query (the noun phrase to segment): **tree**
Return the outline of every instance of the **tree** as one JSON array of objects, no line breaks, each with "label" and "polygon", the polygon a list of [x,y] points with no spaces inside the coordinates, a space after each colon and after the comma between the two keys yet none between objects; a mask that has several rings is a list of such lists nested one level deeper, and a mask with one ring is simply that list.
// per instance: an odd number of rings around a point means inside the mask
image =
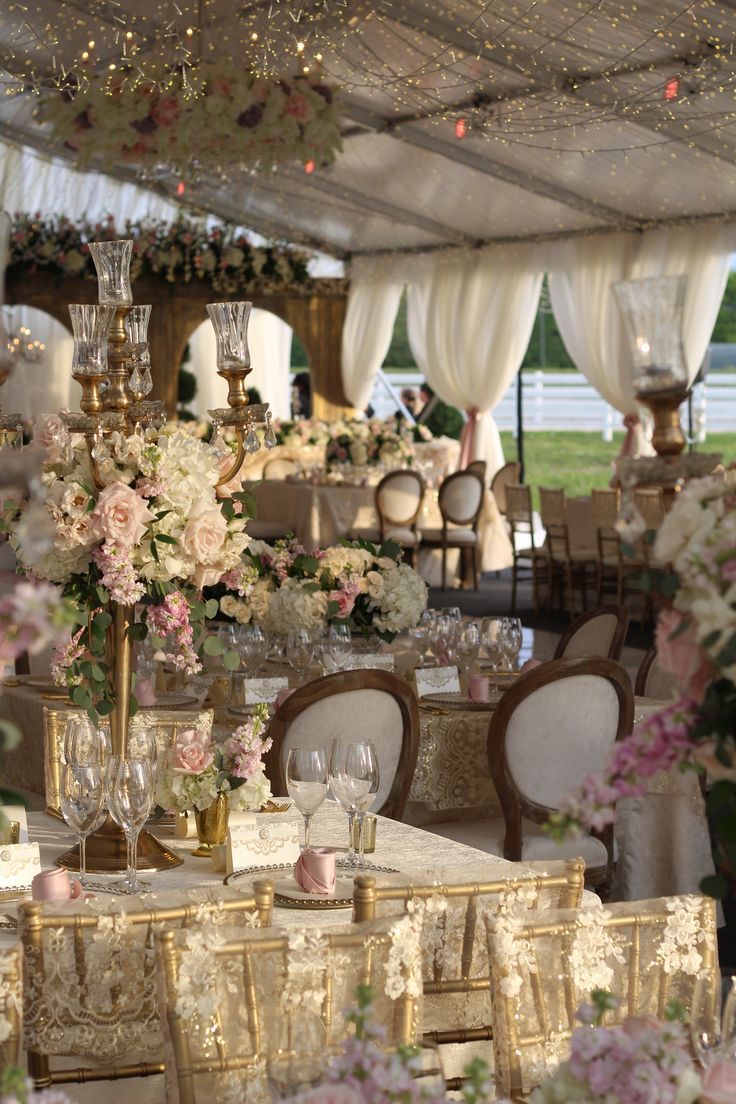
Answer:
[{"label": "tree", "polygon": [[715,343],[736,343],[736,270],[729,273],[724,295],[714,329],[711,341]]}]

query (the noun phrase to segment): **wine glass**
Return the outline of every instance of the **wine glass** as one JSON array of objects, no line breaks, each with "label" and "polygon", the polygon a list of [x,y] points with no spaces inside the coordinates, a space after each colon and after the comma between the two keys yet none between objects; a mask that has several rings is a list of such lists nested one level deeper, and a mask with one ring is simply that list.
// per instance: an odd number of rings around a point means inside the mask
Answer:
[{"label": "wine glass", "polygon": [[503,660],[504,654],[502,643],[502,619],[497,617],[483,618],[482,627],[483,641],[491,664],[494,677],[496,676],[499,666]]},{"label": "wine glass", "polygon": [[731,977],[728,991],[724,1003],[720,1022],[718,1016],[720,979],[714,979],[712,973],[706,970],[699,975],[695,982],[690,1013],[690,1031],[693,1050],[702,1067],[706,1067],[715,1059],[732,1059],[734,1055],[734,1046],[736,1042],[736,977]]},{"label": "wine glass", "polygon": [[67,722],[64,738],[64,760],[67,764],[104,766],[106,743],[102,730],[98,728],[85,716],[71,717]]},{"label": "wine glass", "polygon": [[460,670],[466,672],[477,662],[481,645],[481,636],[480,627],[477,622],[470,622],[461,626],[456,645],[456,654]]},{"label": "wine glass", "polygon": [[309,847],[309,836],[311,820],[313,816],[323,803],[326,797],[328,785],[328,772],[325,748],[315,748],[295,747],[289,750],[286,768],[286,780],[288,793],[304,817],[305,827],[305,849]]},{"label": "wine glass", "polygon": [[126,836],[128,860],[127,865],[127,874],[121,885],[128,893],[138,893],[149,884],[139,881],[137,877],[137,844],[140,831],[152,810],[154,802],[154,779],[150,761],[145,759],[133,759],[114,756],[110,760],[107,775],[109,810],[114,820],[123,830]]},{"label": "wine glass", "polygon": [[461,623],[443,613],[435,619],[435,639],[433,647],[439,666],[451,664],[454,658],[457,635]]},{"label": "wine glass", "polygon": [[227,650],[236,650],[238,641],[238,626],[232,623],[218,625],[218,636]]},{"label": "wine glass", "polygon": [[337,671],[343,670],[349,661],[352,651],[352,638],[351,631],[348,625],[344,623],[335,623],[329,628],[328,643],[329,655]]},{"label": "wine glass", "polygon": [[[348,815],[349,844],[348,865],[364,867],[363,843],[363,820],[379,788],[380,774],[377,757],[373,744],[369,742],[351,742],[337,738],[333,743],[330,758],[330,783],[333,793]],[[358,818],[359,854],[356,862],[353,844],[353,822]]]},{"label": "wine glass", "polygon": [[304,681],[307,669],[313,657],[315,645],[308,630],[304,628],[299,628],[288,634],[287,641],[287,656],[289,664],[295,669],[299,684]]},{"label": "wine glass", "polygon": [[250,625],[241,627],[239,635],[239,648],[247,669],[257,677],[268,655],[270,648],[270,641],[259,625]]},{"label": "wine glass", "polygon": [[67,763],[61,766],[59,796],[61,813],[67,825],[77,833],[79,844],[80,866],[80,884],[86,888],[86,840],[89,834],[98,827],[105,800],[105,788],[104,773],[98,761],[92,765],[82,765]]},{"label": "wine glass", "polygon": [[147,761],[150,765],[155,789],[160,764],[159,759],[159,752],[155,729],[140,727],[135,728],[131,727],[129,731],[127,747],[127,757],[132,760],[140,760]]},{"label": "wine glass", "polygon": [[502,619],[501,636],[501,645],[510,670],[514,670],[517,658],[522,647],[523,637],[521,622],[519,618],[511,617],[506,617]]}]

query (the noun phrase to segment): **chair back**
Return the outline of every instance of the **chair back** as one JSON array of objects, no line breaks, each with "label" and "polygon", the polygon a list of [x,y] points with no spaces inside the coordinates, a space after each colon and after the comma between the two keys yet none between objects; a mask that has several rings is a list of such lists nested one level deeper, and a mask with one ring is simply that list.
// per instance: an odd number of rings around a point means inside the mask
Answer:
[{"label": "chair back", "polygon": [[644,656],[637,672],[635,682],[635,695],[639,697],[646,697],[663,701],[671,700],[677,685],[675,676],[669,672],[664,671],[659,664],[656,648],[652,648]]},{"label": "chair back", "polygon": [[6,1066],[16,1066],[20,1064],[21,1054],[22,966],[22,948],[19,942],[12,946],[4,949],[0,961],[0,1074]]},{"label": "chair back", "polygon": [[510,523],[528,525],[530,530],[533,531],[533,516],[531,488],[527,485],[521,484],[508,484],[505,489],[506,501],[506,513],[507,519]]},{"label": "chair back", "polygon": [[[64,903],[25,902],[20,905],[18,933],[24,956],[23,1017],[24,1046],[29,1052],[29,1072],[39,1083],[74,1080],[82,1081],[154,1074],[163,1072],[163,1049],[153,952],[153,933],[162,926],[194,928],[204,923],[220,932],[235,924],[267,927],[272,920],[273,882],[255,882],[251,895],[245,896],[237,890],[219,886],[156,895],[149,903],[145,897],[98,898]],[[49,1070],[49,1056],[76,1057],[95,1064],[106,1063],[102,1069]],[[114,1065],[123,1058],[127,1064],[115,1070]]]},{"label": "chair back", "polygon": [[285,457],[273,457],[264,463],[262,471],[262,476],[263,480],[283,480],[290,476],[296,474],[300,467],[299,463],[293,459]]},{"label": "chair back", "polygon": [[487,470],[487,462],[484,460],[474,460],[466,466],[463,470],[477,474],[485,485]]},{"label": "chair back", "polygon": [[664,519],[665,512],[663,492],[661,488],[635,488],[634,493],[634,505],[644,519],[647,530],[657,530]]},{"label": "chair back", "polygon": [[540,512],[543,523],[546,529],[549,524],[566,524],[566,498],[564,489],[540,487],[539,491],[540,497]]},{"label": "chair back", "polygon": [[628,1017],[665,1016],[668,1002],[676,1000],[689,1010],[697,977],[704,975],[705,994],[715,1027],[720,981],[717,959],[715,901],[701,896],[684,896],[614,904],[579,910],[561,910],[490,917],[487,922],[493,1008],[493,1028],[496,1088],[498,1095],[522,1100],[569,1056],[571,1033],[577,1025],[575,1011],[594,989],[609,990],[621,1004],[605,1014],[605,1025],[617,1023]]},{"label": "chair back", "polygon": [[[209,742],[212,729],[214,713],[213,709],[203,710],[183,710],[145,709],[139,711],[129,722],[129,740],[134,744],[137,734],[145,730],[154,732],[159,753],[163,755],[174,742],[181,731],[194,728],[205,742]],[[67,722],[72,719],[83,719],[86,715],[82,710],[62,708],[43,707],[45,798],[45,811],[51,815],[61,818],[60,803],[60,770],[63,759],[64,739]]]},{"label": "chair back", "polygon": [[[601,770],[614,743],[632,731],[634,704],[630,680],[622,666],[606,658],[552,660],[524,674],[502,697],[489,723],[487,746],[490,773],[499,798],[505,821],[504,858],[521,861],[523,844],[522,817],[543,824],[571,791],[581,785],[586,776]],[[609,873],[613,868],[613,840],[610,828],[600,835],[607,849]]]},{"label": "chair back", "polygon": [[608,488],[604,489],[594,488],[591,492],[591,499],[593,520],[597,529],[614,527],[620,510],[620,490],[616,488]]},{"label": "chair back", "polygon": [[517,485],[521,472],[521,464],[515,461],[506,463],[496,472],[491,481],[490,488],[501,514],[507,514],[507,490],[510,485]]},{"label": "chair back", "polygon": [[445,525],[450,524],[476,528],[483,500],[484,483],[478,474],[469,470],[454,472],[445,478],[439,489],[438,497],[439,508]]},{"label": "chair back", "polygon": [[417,472],[408,469],[390,472],[382,478],[375,490],[375,504],[379,519],[382,539],[387,526],[397,526],[414,528],[423,501],[425,488],[423,479]]},{"label": "chair back", "polygon": [[348,739],[353,742],[370,741],[375,745],[380,769],[380,785],[373,809],[383,815],[400,821],[407,800],[416,764],[419,739],[419,719],[416,698],[406,681],[389,672],[367,669],[332,674],[315,680],[300,688],[283,702],[268,728],[267,737],[274,742],[264,757],[265,772],[276,795],[286,795],[286,766],[289,750],[294,747],[324,747],[328,754],[334,738]]},{"label": "chair back", "polygon": [[264,932],[244,931],[226,941],[207,945],[199,932],[167,931],[160,936],[158,947],[165,997],[165,1013],[174,1061],[176,1085],[169,1084],[168,1098],[186,1104],[217,1100],[246,1100],[245,1084],[266,1074],[266,1062],[273,1052],[296,1041],[308,1025],[321,1025],[325,1048],[334,1048],[351,1034],[352,1024],[345,1019],[344,1010],[354,1004],[357,985],[370,985],[374,993],[376,1018],[387,1030],[379,1045],[387,1048],[416,1042],[421,1017],[420,921],[408,916],[327,933],[311,928]]},{"label": "chair back", "polygon": [[623,605],[599,607],[580,616],[560,638],[554,654],[554,659],[570,659],[600,656],[619,661],[623,650],[629,621],[629,614]]}]

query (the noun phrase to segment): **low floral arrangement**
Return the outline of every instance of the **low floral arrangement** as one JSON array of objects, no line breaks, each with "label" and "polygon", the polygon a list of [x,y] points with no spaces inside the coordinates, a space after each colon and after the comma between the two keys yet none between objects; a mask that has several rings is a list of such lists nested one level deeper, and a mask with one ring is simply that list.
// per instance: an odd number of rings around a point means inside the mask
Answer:
[{"label": "low floral arrangement", "polygon": [[271,546],[259,541],[252,541],[244,554],[239,587],[220,599],[221,612],[242,623],[253,623],[278,636],[285,636],[296,625],[313,630],[335,621],[345,622],[354,630],[366,635],[375,634],[389,642],[397,633],[417,625],[427,601],[427,586],[418,574],[401,560],[401,547],[394,542],[386,542],[380,547],[364,541],[347,542],[309,554],[294,540],[283,540]]},{"label": "low floral arrangement", "polygon": [[[570,797],[551,821],[550,830],[558,839],[576,831],[602,828],[615,820],[615,805],[620,798],[645,794],[652,775],[680,764],[684,769],[698,762],[717,781],[707,796],[707,809],[716,816],[716,864],[736,869],[736,834],[731,830],[736,801],[736,469],[722,475],[692,481],[684,488],[658,530],[652,549],[655,567],[650,580],[651,588],[673,599],[672,607],[660,612],[655,636],[660,666],[674,675],[680,692],[677,700],[636,727],[632,735],[616,744],[604,773],[587,778],[580,791]],[[703,880],[702,891],[718,897],[728,893],[727,880],[720,874]]]},{"label": "low floral arrangement", "polygon": [[[224,653],[222,641],[206,632],[205,619],[217,615],[217,600],[202,601],[201,589],[225,579],[238,585],[242,554],[249,540],[245,532],[248,497],[235,479],[216,494],[216,485],[231,463],[231,454],[183,432],[150,429],[127,437],[117,432],[97,442],[90,457],[86,443],[68,432],[59,416],[49,416],[38,424],[32,448],[43,450],[41,487],[29,503],[5,502],[2,522],[22,568],[39,579],[61,584],[63,595],[74,604],[80,626],[57,657],[53,670],[58,682],[69,686],[73,704],[104,717],[115,707],[108,679],[106,634],[113,618],[107,604],[141,605],[140,622],[129,629],[131,639],[141,640],[150,634],[153,646],[178,669],[192,675],[201,669],[201,656]],[[38,544],[36,529],[51,521],[51,541]],[[240,664],[236,652],[223,654],[224,666],[234,668]],[[102,488],[98,490],[93,474],[93,464]]]},{"label": "low floral arrangement", "polygon": [[[222,295],[263,294],[287,290],[301,294],[312,294],[318,282],[309,275],[307,253],[280,245],[254,246],[243,231],[227,224],[207,225],[180,217],[174,223],[127,221],[118,227],[112,215],[101,221],[72,222],[64,216],[41,217],[40,212],[33,215],[15,212],[10,236],[9,271],[47,271],[64,276],[97,278],[87,243],[125,238],[133,240],[131,280],[152,276],[164,278],[168,283],[204,281]],[[341,290],[344,282],[330,281],[330,287]]]},{"label": "low floral arrangement", "polygon": [[326,448],[326,462],[328,466],[334,464],[351,464],[355,466],[382,465],[388,467],[409,467],[413,465],[415,456],[412,433],[406,423],[398,423],[395,419],[385,422],[374,419],[367,421],[347,420],[330,423],[330,436]]},{"label": "low floral arrangement", "polygon": [[77,163],[86,167],[92,158],[144,166],[167,163],[184,175],[192,162],[203,165],[239,165],[264,173],[289,162],[331,164],[342,145],[339,112],[335,100],[335,89],[317,72],[280,79],[252,73],[234,61],[206,61],[186,70],[186,82],[179,71],[156,65],[91,74],[82,85],[68,85],[61,93],[43,97],[38,110],[39,119],[50,124],[52,139],[77,154]]},{"label": "low floral arrangement", "polygon": [[277,444],[292,447],[317,446],[326,446],[331,436],[331,423],[317,419],[303,418],[292,420],[274,420],[273,425],[277,440]]},{"label": "low floral arrangement", "polygon": [[[382,1046],[384,1032],[372,1022],[372,992],[368,986],[358,986],[355,1007],[345,1012],[346,1020],[354,1025],[354,1033],[342,1043],[339,1051],[326,1068],[324,1082],[316,1088],[293,1098],[296,1104],[421,1104],[426,1101],[448,1103],[443,1079],[438,1076],[423,1082],[419,1048],[410,1046],[399,1047],[395,1052],[388,1052]],[[483,1060],[477,1059],[468,1065],[460,1099],[467,1104],[479,1104],[492,1098],[492,1083],[489,1068]]]},{"label": "low floral arrangement", "polygon": [[262,740],[268,718],[266,705],[258,705],[245,723],[236,728],[224,743],[204,742],[195,729],[188,729],[178,734],[158,781],[156,796],[157,805],[165,811],[207,810],[221,794],[227,794],[229,807],[234,812],[260,808],[271,795],[270,784],[264,775],[263,756],[271,747],[271,740]]}]

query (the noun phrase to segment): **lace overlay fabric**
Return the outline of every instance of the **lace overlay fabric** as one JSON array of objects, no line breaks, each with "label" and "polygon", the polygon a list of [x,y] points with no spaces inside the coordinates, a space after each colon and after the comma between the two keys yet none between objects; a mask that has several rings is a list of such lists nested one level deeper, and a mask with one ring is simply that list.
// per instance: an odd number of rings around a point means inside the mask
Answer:
[{"label": "lace overlay fabric", "polygon": [[420,706],[420,743],[416,770],[412,784],[409,801],[422,804],[421,813],[462,810],[468,815],[480,817],[496,817],[502,815],[498,798],[489,773],[486,746],[490,712],[441,711]]},{"label": "lace overlay fabric", "polygon": [[608,1013],[607,1022],[617,1022],[628,1016],[663,1015],[668,1001],[679,1000],[688,1009],[695,979],[703,970],[711,974],[715,987],[717,974],[715,912],[714,901],[699,897],[678,897],[573,910],[515,911],[486,918],[493,991],[499,995],[494,1002],[494,1049],[498,1095],[527,1093],[569,1055],[569,1040],[577,1007],[590,997],[591,988],[603,988],[613,992],[622,1003],[617,1011]]},{"label": "lace overlay fabric", "polygon": [[20,1033],[20,1018],[22,1010],[22,956],[20,944],[4,951],[0,957],[0,1070],[4,1065],[17,1064],[19,1055]]},{"label": "lace overlay fabric", "polygon": [[[102,898],[43,906],[40,939],[32,937],[26,919],[21,915],[19,936],[26,949],[24,1047],[50,1055],[74,1055],[94,1063],[161,1060],[162,1043],[157,992],[154,941],[156,932],[176,925],[178,921],[157,919],[157,910],[195,905],[191,924],[204,925],[203,930],[219,931],[237,924],[258,924],[258,914],[249,910],[225,911],[224,902],[240,896],[225,887],[202,888],[175,893],[153,894],[118,899]],[[56,926],[55,918],[92,917],[97,921],[91,925]],[[134,923],[130,916],[143,910],[150,910],[147,921]]]}]

